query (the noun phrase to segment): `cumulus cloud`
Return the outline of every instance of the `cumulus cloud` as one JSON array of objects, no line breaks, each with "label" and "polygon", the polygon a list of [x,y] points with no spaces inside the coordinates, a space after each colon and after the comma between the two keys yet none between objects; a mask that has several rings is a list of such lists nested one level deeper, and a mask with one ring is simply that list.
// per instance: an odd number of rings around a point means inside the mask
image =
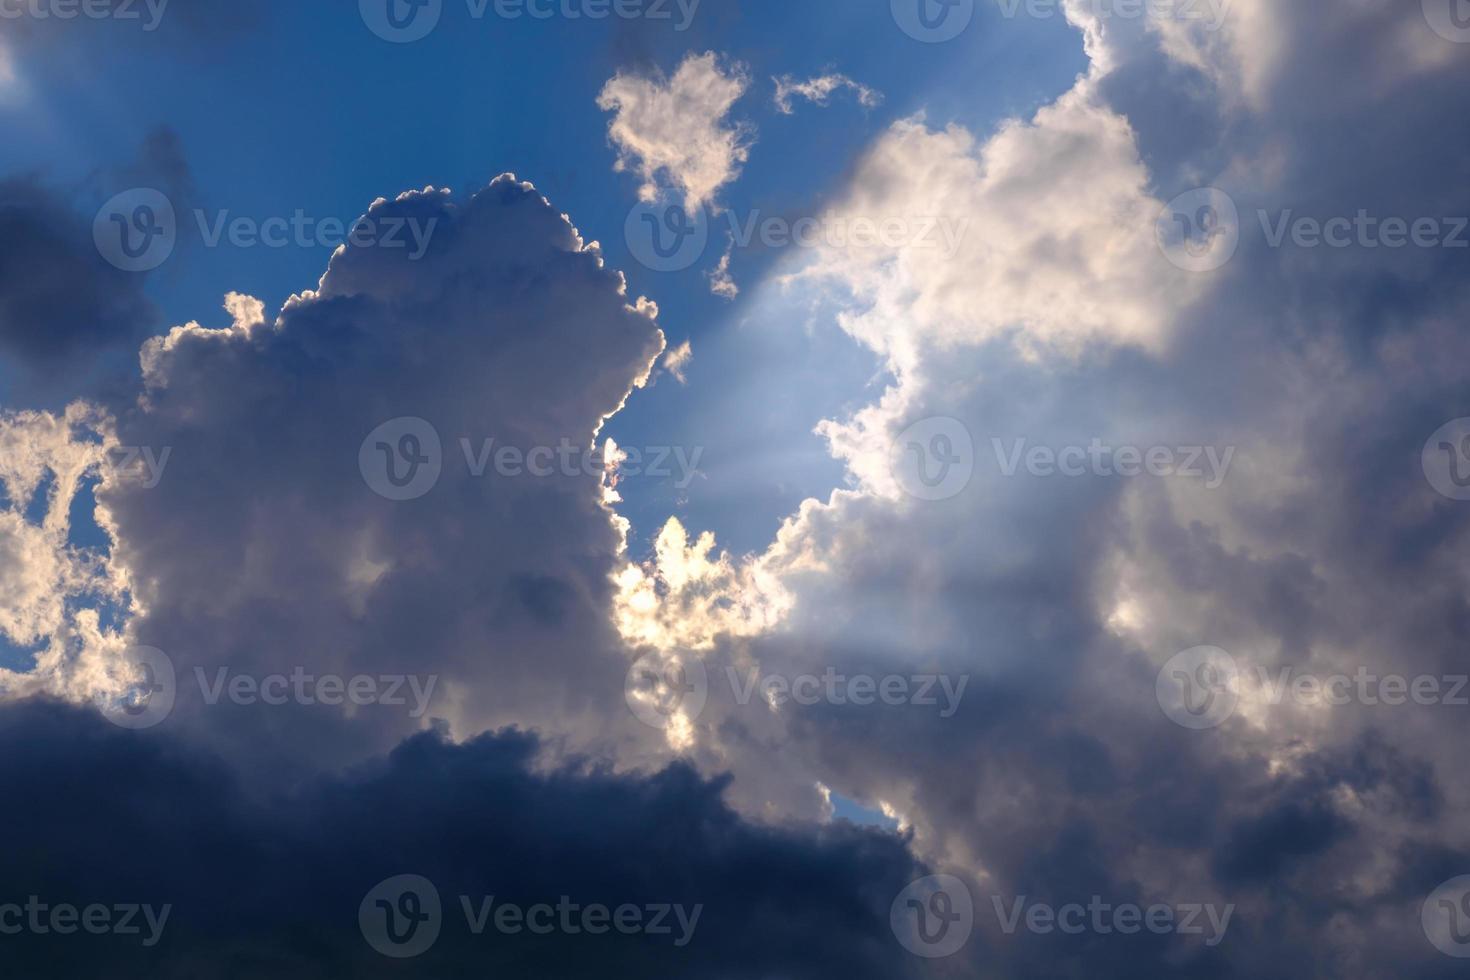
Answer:
[{"label": "cumulus cloud", "polygon": [[687,55],[670,78],[658,73],[647,76],[619,72],[605,84],[598,98],[598,107],[614,114],[609,126],[609,138],[618,150],[617,170],[632,170],[643,182],[638,194],[643,201],[654,201],[665,187],[681,198],[687,211],[715,203],[719,190],[738,177],[748,157],[753,130],[748,125],[732,123],[727,118],[735,102],[746,92],[750,82],[746,68],[737,62],[726,63],[713,52]]},{"label": "cumulus cloud", "polygon": [[[115,536],[110,559],[131,584],[136,608],[125,625],[127,642],[157,647],[171,658],[179,678],[178,700],[167,722],[260,758],[278,750],[297,764],[333,764],[384,748],[439,716],[459,735],[512,723],[559,727],[582,744],[646,735],[621,704],[601,697],[620,686],[627,660],[610,615],[614,573],[622,566],[623,528],[607,505],[597,433],[633,388],[646,382],[665,344],[651,302],[627,296],[622,278],[533,187],[506,175],[471,196],[430,189],[374,203],[373,218],[435,221],[429,250],[416,261],[403,249],[350,245],[338,250],[318,285],[291,298],[275,317],[250,296],[229,295],[230,326],[181,326],[143,346],[141,397],[115,406],[115,443],[170,453],[157,485],[111,481],[98,487],[99,519]],[[220,670],[259,678],[301,668],[318,675],[436,677],[429,713],[292,704],[263,712],[205,696]],[[364,443],[380,426],[402,418],[421,419],[437,439],[438,477],[418,500],[387,499],[386,458]],[[502,475],[491,456],[507,447],[522,455],[518,475]],[[567,458],[543,477],[537,450]]]},{"label": "cumulus cloud", "polygon": [[840,73],[831,73],[799,81],[790,74],[774,78],[775,90],[774,101],[779,112],[788,115],[794,114],[794,99],[801,98],[820,106],[826,106],[835,92],[850,88],[861,107],[873,108],[882,103],[882,94]]},{"label": "cumulus cloud", "polygon": [[[886,359],[892,382],[871,405],[822,426],[853,485],[800,508],[765,552],[752,559],[787,595],[781,620],[756,634],[731,629],[700,655],[712,676],[751,665],[766,673],[938,673],[971,678],[966,702],[950,719],[915,709],[743,704],[716,691],[688,731],[691,758],[732,770],[741,806],[812,813],[824,789],[904,818],[920,851],[970,869],[985,891],[1064,902],[1097,893],[1121,900],[1235,903],[1231,938],[1210,953],[1178,936],[1140,942],[983,932],[964,956],[999,976],[1193,974],[1439,975],[1446,961],[1423,939],[1418,912],[1428,893],[1470,862],[1470,842],[1454,817],[1467,802],[1454,757],[1464,718],[1450,706],[1325,705],[1271,695],[1280,675],[1461,675],[1467,514],[1425,482],[1419,452],[1438,425],[1465,414],[1462,323],[1470,296],[1448,250],[1272,250],[1258,236],[1257,213],[1462,215],[1470,201],[1442,178],[1450,132],[1463,129],[1464,63],[1451,67],[1416,5],[1364,4],[1338,15],[1324,4],[1249,4],[1219,39],[1187,44],[1171,26],[1097,17],[1069,3],[1093,65],[1074,87],[1029,120],[1007,120],[989,138],[915,118],[895,124],[860,162],[834,212],[845,217],[969,213],[974,222],[953,264],[905,246],[831,250],[785,270],[788,283],[832,285],[841,327]],[[996,448],[1019,438],[1032,445],[1234,446],[1238,468],[1215,490],[1191,479],[1005,472]],[[1186,273],[1167,262],[1153,241],[1153,220],[1176,193],[1213,182],[1240,204],[1242,244],[1233,262],[1210,273]],[[1215,731],[1191,732],[1168,720],[1155,697],[1160,670],[1175,653],[1204,643],[1228,649],[1242,668],[1238,710]],[[935,416],[956,420],[972,439],[974,474],[965,490],[937,502],[906,495],[894,470],[893,440],[910,425]],[[1340,63],[1362,64],[1373,82],[1341,78]]]},{"label": "cumulus cloud", "polygon": [[[759,555],[724,554],[712,535],[671,520],[644,562],[631,555],[601,463],[580,475],[489,483],[473,476],[458,439],[597,448],[601,426],[666,354],[655,314],[535,190],[507,176],[467,198],[430,189],[373,205],[374,215],[439,219],[424,260],[351,246],[280,312],[233,293],[226,327],[189,323],[146,345],[142,396],[103,412],[7,419],[18,463],[6,470],[7,636],[102,650],[126,638],[166,648],[181,668],[431,673],[443,679],[442,727],[389,713],[210,706],[187,696],[159,732],[129,741],[91,717],[37,702],[0,711],[7,785],[25,798],[106,800],[124,839],[144,842],[118,859],[85,819],[16,808],[7,880],[41,881],[69,847],[100,892],[157,873],[156,853],[243,855],[239,893],[201,927],[184,906],[218,908],[183,861],[164,866],[185,952],[311,975],[384,969],[340,923],[373,880],[415,868],[455,890],[536,894],[611,864],[596,886],[683,894],[698,880],[741,927],[670,967],[643,950],[599,946],[597,966],[629,973],[902,976],[925,968],[895,953],[883,911],[919,856],[964,872],[983,913],[992,901],[1230,903],[1238,909],[1226,941],[1212,950],[1187,936],[1007,934],[986,915],[949,972],[1001,976],[1440,976],[1448,967],[1423,937],[1417,914],[1431,888],[1470,867],[1459,754],[1467,716],[1452,706],[1276,702],[1257,672],[1462,674],[1470,512],[1426,483],[1419,454],[1431,432],[1467,409],[1464,262],[1450,250],[1274,250],[1246,233],[1235,261],[1208,274],[1174,268],[1152,241],[1164,200],[1209,182],[1236,196],[1247,227],[1259,209],[1326,216],[1467,214],[1466,184],[1444,179],[1463,137],[1466,71],[1409,5],[1247,4],[1219,38],[1089,13],[1081,1],[1067,4],[1091,60],[1090,70],[1046,108],[982,134],[913,117],[891,126],[858,162],[830,214],[845,221],[944,218],[965,229],[948,256],[912,241],[824,248],[781,270],[808,313],[821,308],[881,360],[880,395],[821,426],[850,484],[800,507]],[[996,445],[1233,447],[1236,469],[1215,489],[1188,478],[1007,471]],[[1177,651],[1206,643],[1227,649],[1245,672],[1235,713],[1207,732],[1174,725],[1155,698],[1160,670]],[[745,677],[938,675],[968,685],[957,709],[769,699]],[[174,450],[156,487],[103,482],[98,520],[115,542],[107,560],[67,549],[63,501],[112,441]],[[423,499],[388,501],[364,478],[360,447],[382,421],[422,417],[443,440],[442,474]],[[946,500],[919,500],[895,471],[894,440],[911,425],[942,416],[967,433],[973,476]],[[622,705],[628,661],[643,654],[658,668],[704,668],[709,698],[657,733]],[[627,166],[704,204],[733,168],[672,165],[628,149]],[[323,921],[309,950],[250,914],[284,886]],[[897,818],[912,838],[791,826],[830,816],[836,794]],[[615,128],[680,85],[618,76]],[[92,582],[126,607],[88,631],[82,592]],[[569,944],[535,949],[569,973],[587,968]],[[449,942],[435,963],[452,969],[481,952]],[[546,740],[475,734],[510,723],[539,729]],[[595,812],[597,844],[560,819]],[[791,915],[793,889],[825,926]],[[571,852],[566,866],[517,858]]]}]

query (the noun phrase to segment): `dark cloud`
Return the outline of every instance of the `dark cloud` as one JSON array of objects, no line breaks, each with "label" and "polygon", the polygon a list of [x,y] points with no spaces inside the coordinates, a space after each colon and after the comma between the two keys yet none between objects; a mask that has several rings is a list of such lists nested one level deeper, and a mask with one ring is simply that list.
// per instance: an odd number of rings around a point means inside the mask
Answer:
[{"label": "dark cloud", "polygon": [[[158,188],[181,208],[193,199],[192,177],[179,135],[165,126],[146,134],[136,159],[93,173],[78,188],[53,187],[36,174],[19,174],[0,179],[0,295],[0,352],[11,369],[10,378],[37,390],[54,393],[56,377],[64,371],[75,379],[94,369],[99,358],[125,356],[131,373],[132,355],[145,337],[160,328],[159,313],[145,292],[147,273],[125,271],[104,258],[93,236],[97,207],[115,194],[137,187]],[[66,395],[72,398],[85,392],[74,381]],[[91,379],[86,387],[110,382]]]},{"label": "dark cloud", "polygon": [[91,222],[78,214],[70,204],[33,177],[13,177],[0,181],[0,250],[6,257],[0,265],[0,346],[15,364],[54,369],[72,355],[139,343],[157,314],[142,290],[142,278],[108,264],[93,244]]},{"label": "dark cloud", "polygon": [[[915,975],[888,930],[888,902],[919,871],[898,837],[845,824],[824,828],[763,828],[743,821],[721,801],[723,780],[708,781],[681,764],[655,774],[620,776],[579,763],[547,770],[535,767],[536,737],[512,732],[480,736],[457,745],[428,732],[346,775],[321,777],[262,799],[246,792],[229,764],[167,734],[125,732],[86,712],[43,701],[0,710],[0,779],[25,806],[7,807],[0,826],[10,844],[0,858],[0,905],[36,897],[49,904],[172,904],[159,943],[144,949],[141,936],[23,933],[3,937],[7,971],[31,977],[457,976],[512,975],[529,970],[542,977],[616,976],[741,978],[896,977]],[[471,934],[465,923],[459,895],[521,905],[575,903],[703,906],[687,945],[672,945],[684,932],[670,915],[671,935]],[[394,960],[373,951],[358,928],[358,905],[381,880],[409,872],[432,880],[443,901],[444,920],[438,943],[416,960]]]}]

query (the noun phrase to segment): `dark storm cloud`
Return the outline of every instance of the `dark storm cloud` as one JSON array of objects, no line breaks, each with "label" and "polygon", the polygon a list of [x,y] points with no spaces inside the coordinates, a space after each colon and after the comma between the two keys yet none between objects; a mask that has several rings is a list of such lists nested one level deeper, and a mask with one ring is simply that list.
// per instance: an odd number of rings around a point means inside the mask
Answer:
[{"label": "dark storm cloud", "polygon": [[[840,823],[827,829],[762,828],[743,821],[722,802],[723,780],[706,780],[681,764],[652,775],[616,775],[578,764],[546,770],[533,768],[537,738],[509,731],[454,744],[428,732],[341,777],[322,776],[262,799],[244,791],[229,764],[167,734],[125,732],[84,711],[43,701],[0,710],[0,780],[23,806],[7,807],[0,826],[8,843],[0,857],[0,905],[37,898],[49,904],[172,905],[155,945],[140,913],[141,935],[38,934],[29,927],[0,939],[7,972],[17,976],[142,978],[473,976],[733,978],[894,978],[914,975],[888,928],[888,902],[919,871],[897,837]],[[568,899],[579,904],[703,906],[690,932],[669,917],[672,934],[588,935],[469,932],[460,895],[528,906]],[[389,959],[371,948],[358,928],[358,905],[381,880],[411,872],[433,881],[443,901],[443,928],[433,948],[414,960]]]}]

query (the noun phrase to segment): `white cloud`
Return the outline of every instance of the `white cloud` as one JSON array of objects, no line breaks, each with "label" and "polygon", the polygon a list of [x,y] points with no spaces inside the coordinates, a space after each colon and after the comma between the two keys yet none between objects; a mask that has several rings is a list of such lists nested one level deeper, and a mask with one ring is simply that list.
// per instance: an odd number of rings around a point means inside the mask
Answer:
[{"label": "white cloud", "polygon": [[658,200],[661,186],[669,186],[681,196],[688,211],[714,203],[720,188],[737,178],[749,152],[750,128],[727,121],[732,106],[747,90],[750,77],[738,62],[725,67],[713,52],[687,56],[671,78],[618,73],[606,83],[597,101],[600,108],[615,114],[609,125],[609,137],[620,153],[616,169],[636,172],[643,181],[639,196],[646,201]]},{"label": "white cloud", "polygon": [[686,338],[683,342],[667,350],[661,363],[663,368],[681,384],[687,384],[686,370],[693,358],[692,345],[690,340]]},{"label": "white cloud", "polygon": [[[116,539],[109,562],[136,597],[122,635],[107,633],[81,613],[68,628],[57,579],[77,578],[61,532],[0,522],[0,546],[24,560],[8,563],[0,626],[26,640],[45,629],[116,653],[125,640],[157,647],[173,659],[181,686],[169,723],[259,759],[280,753],[329,766],[381,751],[437,716],[462,735],[515,724],[559,733],[571,745],[660,743],[616,698],[629,660],[611,617],[616,573],[625,566],[623,526],[608,506],[603,472],[475,476],[471,467],[485,445],[593,449],[600,426],[651,373],[665,346],[652,303],[627,296],[624,279],[535,189],[505,174],[472,196],[425,190],[374,203],[370,215],[437,221],[434,245],[416,262],[402,250],[348,246],[334,254],[316,289],[294,296],[272,322],[259,301],[234,293],[226,300],[232,324],[220,330],[190,323],[146,345],[142,398],[119,408],[113,443],[171,449],[167,470],[155,487],[112,480],[97,490],[99,519]],[[206,704],[194,678],[224,668],[258,677],[305,667],[314,674],[437,676],[430,715],[290,705],[254,713]],[[409,416],[426,420],[440,436],[442,473],[423,499],[399,503],[376,494],[360,469],[359,446],[384,421]],[[6,484],[35,485],[42,453],[6,451]],[[43,683],[45,666],[9,687]],[[85,698],[91,690],[72,685],[67,696]]]},{"label": "white cloud", "polygon": [[[81,700],[114,686],[107,680],[124,645],[121,630],[100,626],[99,609],[125,620],[132,608],[126,572],[102,552],[70,543],[72,509],[87,480],[122,486],[139,475],[125,465],[115,438],[112,419],[94,407],[75,402],[59,414],[31,411],[0,414],[0,485],[5,503],[0,508],[0,639],[35,653],[35,665],[29,670],[0,669],[0,691],[9,697],[42,693]],[[98,524],[108,529],[108,515],[99,511]]]},{"label": "white cloud", "polygon": [[793,99],[800,97],[820,106],[826,106],[834,92],[844,89],[852,89],[860,105],[871,108],[881,104],[883,98],[882,94],[840,73],[832,73],[799,81],[789,74],[773,78],[776,87],[774,99],[776,107],[782,114],[794,114]]},{"label": "white cloud", "polygon": [[715,295],[732,300],[738,296],[739,288],[730,271],[731,260],[733,252],[734,244],[732,239],[720,259],[716,267],[708,274],[711,292]]}]

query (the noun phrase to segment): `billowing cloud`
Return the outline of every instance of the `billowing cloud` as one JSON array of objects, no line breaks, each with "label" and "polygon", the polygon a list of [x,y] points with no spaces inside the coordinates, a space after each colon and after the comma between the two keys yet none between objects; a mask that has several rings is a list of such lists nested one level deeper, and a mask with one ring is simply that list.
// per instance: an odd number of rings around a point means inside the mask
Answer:
[{"label": "billowing cloud", "polygon": [[[1465,72],[1413,5],[1368,5],[1338,15],[1323,5],[1234,4],[1224,31],[1094,16],[1081,2],[1068,5],[1093,67],[1053,104],[986,137],[914,118],[895,124],[862,159],[832,214],[847,220],[969,215],[973,220],[954,260],[904,244],[828,250],[784,270],[789,283],[830,285],[842,327],[885,359],[893,380],[873,404],[822,426],[853,485],[802,507],[752,565],[781,585],[788,602],[779,621],[756,635],[733,628],[699,656],[709,675],[967,677],[966,697],[952,716],[918,706],[744,701],[717,682],[686,734],[694,758],[735,772],[732,799],[807,815],[820,807],[820,787],[904,819],[920,853],[967,868],[978,880],[977,904],[1020,894],[1055,905],[1088,899],[1235,906],[1230,935],[1213,950],[1186,937],[1061,936],[978,925],[965,962],[999,975],[1443,975],[1449,962],[1425,938],[1419,914],[1432,890],[1467,867],[1470,845],[1454,817],[1467,803],[1453,752],[1464,731],[1463,709],[1394,696],[1395,684],[1433,678],[1443,698],[1463,674],[1466,512],[1426,480],[1420,453],[1439,426],[1466,413],[1462,323],[1470,301],[1453,249],[1272,246],[1260,216],[1429,217],[1470,213],[1465,189],[1442,180],[1451,129],[1460,137]],[[1179,269],[1155,240],[1155,222],[1174,196],[1212,184],[1238,204],[1239,252],[1212,271]],[[1169,719],[1156,687],[1174,655],[1205,644],[1227,650],[1239,670],[1218,726],[1195,732]],[[1098,463],[1071,477],[1024,454],[1097,444],[1198,452],[1202,475],[1125,476]],[[911,448],[972,474],[930,500],[910,478]],[[1362,675],[1403,679],[1334,705],[1293,685]],[[1208,450],[1233,460],[1215,483],[1204,477]],[[1337,79],[1341,63],[1361,64],[1374,82]]]},{"label": "billowing cloud", "polygon": [[[652,303],[625,295],[623,280],[533,188],[506,175],[466,198],[431,189],[376,202],[369,215],[382,223],[415,219],[435,230],[425,256],[381,245],[340,248],[317,287],[295,296],[272,318],[260,302],[233,293],[227,300],[233,324],[218,330],[192,323],[147,343],[141,357],[145,385],[135,403],[117,405],[114,442],[168,461],[158,481],[108,482],[98,488],[99,521],[113,536],[110,560],[131,585],[138,612],[126,622],[126,639],[164,651],[178,675],[178,698],[168,722],[267,755],[276,731],[280,750],[303,763],[303,744],[322,762],[350,760],[443,717],[459,735],[511,723],[560,727],[582,740],[615,739],[618,726],[646,736],[620,702],[596,703],[600,694],[619,685],[627,664],[610,615],[614,573],[621,567],[622,530],[605,503],[598,430],[634,387],[645,382],[664,346]],[[289,676],[300,669],[317,676],[414,678],[434,699],[418,713],[384,707],[240,704],[219,694],[219,679]],[[413,499],[403,499],[389,480],[408,471],[426,474]]]}]

